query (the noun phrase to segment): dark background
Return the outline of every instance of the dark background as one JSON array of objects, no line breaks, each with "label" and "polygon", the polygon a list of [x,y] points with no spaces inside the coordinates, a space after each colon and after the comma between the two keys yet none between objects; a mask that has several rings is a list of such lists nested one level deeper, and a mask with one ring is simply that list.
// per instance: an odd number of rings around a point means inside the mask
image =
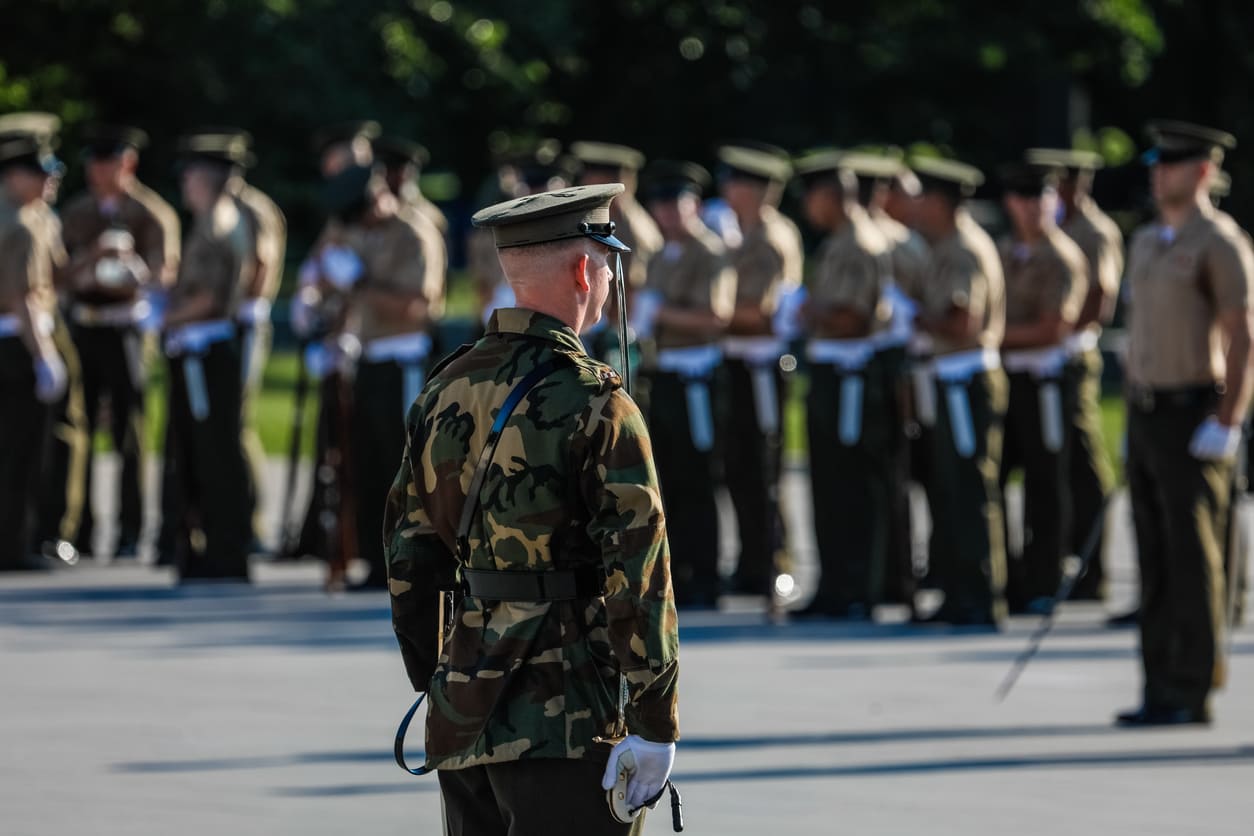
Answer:
[{"label": "dark background", "polygon": [[239,125],[256,135],[259,164],[250,177],[284,206],[292,226],[291,253],[298,258],[321,222],[308,135],[318,126],[341,119],[373,117],[390,132],[419,140],[432,151],[432,171],[457,175],[428,181],[458,223],[464,222],[490,169],[491,150],[512,138],[605,139],[637,145],[653,156],[683,156],[705,161],[720,138],[754,138],[798,150],[815,145],[926,144],[989,169],[1031,145],[1080,145],[1100,149],[1111,166],[1099,177],[1098,195],[1130,225],[1144,205],[1144,172],[1134,157],[1144,146],[1142,124],[1154,115],[1187,119],[1230,130],[1241,143],[1228,162],[1235,188],[1225,207],[1244,222],[1254,215],[1254,112],[1254,9],[1240,0],[1080,0],[1015,4],[989,0],[883,0],[861,4],[786,0],[262,0],[0,0],[0,110],[49,109],[65,119],[63,154],[71,164],[67,194],[80,186],[76,135],[92,119],[144,126],[154,138],[140,172],[155,188],[173,197],[171,147],[180,131],[204,125]]}]

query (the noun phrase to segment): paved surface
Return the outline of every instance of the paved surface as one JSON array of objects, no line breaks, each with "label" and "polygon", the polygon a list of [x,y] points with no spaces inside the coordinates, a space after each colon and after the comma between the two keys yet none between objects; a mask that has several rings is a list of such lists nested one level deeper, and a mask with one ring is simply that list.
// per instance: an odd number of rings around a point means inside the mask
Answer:
[{"label": "paved surface", "polygon": [[[1254,823],[1254,628],[1235,635],[1230,686],[1216,698],[1217,724],[1209,730],[1117,731],[1108,724],[1114,710],[1135,704],[1139,682],[1135,632],[1105,630],[1096,605],[1073,605],[1008,700],[997,705],[991,695],[1036,622],[1017,619],[1006,635],[982,636],[905,626],[770,625],[749,601],[733,601],[723,612],[682,614],[682,741],[676,768],[691,834],[957,834],[1192,834],[1250,836]],[[132,564],[81,566],[45,577],[0,577],[0,834],[253,834],[436,834],[439,808],[435,779],[406,777],[391,761],[391,734],[411,699],[390,632],[386,599],[376,594],[325,596],[317,565],[257,565],[255,585],[174,589],[166,572]],[[1112,551],[1115,610],[1135,595],[1126,526],[1117,524]],[[794,513],[804,501],[802,476],[794,472],[787,492]],[[798,544],[802,586],[813,569],[805,541]],[[669,833],[665,817],[655,816],[646,832]],[[1126,520],[1126,507],[1115,505],[1111,520]]]}]

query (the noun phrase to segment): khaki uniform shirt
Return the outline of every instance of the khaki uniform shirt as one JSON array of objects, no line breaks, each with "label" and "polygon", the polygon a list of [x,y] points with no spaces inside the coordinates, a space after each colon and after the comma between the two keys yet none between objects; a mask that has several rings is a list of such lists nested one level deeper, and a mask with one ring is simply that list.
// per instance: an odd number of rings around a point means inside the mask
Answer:
[{"label": "khaki uniform shirt", "polygon": [[55,307],[56,299],[53,285],[54,249],[50,244],[44,206],[40,203],[19,208],[0,197],[0,315],[18,313],[30,297],[37,308],[51,313]]},{"label": "khaki uniform shirt", "polygon": [[1142,227],[1134,235],[1129,251],[1126,279],[1129,296],[1129,341],[1126,369],[1129,381],[1143,386],[1170,388],[1212,384],[1223,379],[1226,372],[1222,335],[1216,321],[1221,312],[1248,309],[1254,257],[1248,240],[1231,220],[1208,205],[1196,211],[1171,237],[1157,223]]},{"label": "khaki uniform shirt", "polygon": [[255,259],[259,269],[264,270],[260,283],[254,282],[252,287],[245,288],[245,298],[262,298],[273,301],[277,294],[281,283],[286,250],[287,228],[286,218],[281,210],[269,196],[247,183],[241,182],[233,188],[233,193],[251,229],[256,248]]},{"label": "khaki uniform shirt", "polygon": [[[868,318],[871,331],[885,320],[886,307],[883,303],[883,295],[891,276],[890,242],[879,227],[861,207],[854,207],[847,223],[838,231],[825,239],[818,250],[809,295],[815,305],[846,308]],[[820,332],[814,335],[821,338],[831,336]]]},{"label": "khaki uniform shirt", "polygon": [[983,323],[980,332],[970,341],[956,342],[934,335],[935,355],[940,355],[979,348],[999,348],[1004,331],[1005,319],[1005,284],[997,247],[984,231],[965,210],[960,210],[955,231],[947,238],[933,244],[932,257],[925,275],[921,307],[925,317],[937,319],[945,316],[954,308],[964,309]]},{"label": "khaki uniform shirt", "polygon": [[1045,237],[1032,246],[1021,245],[1009,237],[1002,239],[999,246],[1005,282],[1006,325],[1032,324],[1049,315],[1060,315],[1064,321],[1073,322],[1078,318],[1088,292],[1087,262],[1079,247],[1058,228],[1048,230]]},{"label": "khaki uniform shirt", "polygon": [[930,248],[921,235],[883,212],[873,212],[870,216],[888,239],[893,281],[902,293],[917,301],[922,298],[922,283],[930,258]]},{"label": "khaki uniform shirt", "polygon": [[622,194],[610,206],[611,218],[617,225],[615,235],[633,250],[623,256],[624,268],[628,285],[633,288],[640,288],[646,283],[648,265],[653,256],[661,250],[664,244],[663,237],[652,218],[640,203],[628,194]]},{"label": "khaki uniform shirt", "polygon": [[505,275],[499,260],[493,230],[486,228],[474,228],[469,232],[466,242],[467,267],[479,292],[489,298],[497,287],[505,281]]},{"label": "khaki uniform shirt", "polygon": [[442,310],[445,284],[446,256],[442,237],[437,228],[424,216],[412,210],[404,208],[373,226],[352,225],[344,230],[343,244],[354,250],[363,263],[363,275],[355,286],[349,329],[364,343],[378,338],[417,331],[427,326],[426,321],[414,321],[401,312],[380,310],[361,299],[361,293],[373,288],[419,294],[427,302],[431,316],[438,316]]},{"label": "khaki uniform shirt", "polygon": [[1122,234],[1113,220],[1098,208],[1097,204],[1090,198],[1085,198],[1077,203],[1076,211],[1060,228],[1079,246],[1087,261],[1088,288],[1100,287],[1104,296],[1113,297],[1117,295],[1124,265],[1124,250]]},{"label": "khaki uniform shirt", "polygon": [[780,294],[783,289],[800,281],[803,268],[803,258],[800,235],[795,225],[772,207],[764,207],[762,222],[744,231],[742,243],[731,252],[732,263],[736,271],[736,305],[756,304],[764,315],[771,316],[776,310]]},{"label": "khaki uniform shirt", "polygon": [[[65,246],[70,257],[74,258],[91,249],[103,232],[120,227],[130,232],[135,242],[135,252],[148,268],[152,281],[159,284],[165,271],[172,271],[179,259],[180,233],[178,216],[173,208],[154,192],[136,181],[126,193],[107,209],[90,193],[82,194],[67,205],[62,216]],[[74,291],[76,300],[88,304],[112,304],[118,301],[114,295],[88,290]],[[94,270],[94,263],[85,268]]]},{"label": "khaki uniform shirt", "polygon": [[[657,256],[650,261],[646,287],[661,292],[665,305],[696,311],[711,311],[728,320],[734,312],[737,279],[724,243],[714,231],[702,226],[687,240],[668,242]],[[693,334],[681,332],[658,325],[655,338],[658,349],[689,347],[708,344],[709,340]]]},{"label": "khaki uniform shirt", "polygon": [[231,196],[224,193],[210,212],[194,219],[191,230],[184,243],[177,280],[170,293],[170,308],[175,309],[191,296],[206,292],[213,298],[213,307],[206,320],[228,319],[233,317],[244,287],[245,278],[252,274],[252,261],[255,249],[250,223]]}]

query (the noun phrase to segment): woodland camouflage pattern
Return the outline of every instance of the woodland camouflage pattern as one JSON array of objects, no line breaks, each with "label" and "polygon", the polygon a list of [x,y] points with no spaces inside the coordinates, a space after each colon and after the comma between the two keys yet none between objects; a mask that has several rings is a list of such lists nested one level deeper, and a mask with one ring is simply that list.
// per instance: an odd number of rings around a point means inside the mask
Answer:
[{"label": "woodland camouflage pattern", "polygon": [[[389,497],[385,531],[394,627],[413,688],[429,692],[426,750],[428,768],[452,769],[530,758],[605,758],[609,747],[593,745],[593,737],[615,737],[630,732],[659,743],[677,740],[678,637],[663,510],[648,434],[641,414],[612,369],[589,358],[573,330],[548,316],[521,309],[500,309],[494,314],[485,337],[434,375],[409,413],[407,450]],[[599,563],[607,573],[606,597],[584,601],[513,603],[461,598],[442,648],[437,648],[438,588],[452,588],[458,564],[455,554],[456,529],[470,481],[497,409],[524,374],[557,355],[567,359],[520,403],[506,426],[481,492],[482,509],[471,530],[469,568],[494,570],[562,568]],[[619,717],[620,671],[625,675],[629,696],[625,719]]]}]

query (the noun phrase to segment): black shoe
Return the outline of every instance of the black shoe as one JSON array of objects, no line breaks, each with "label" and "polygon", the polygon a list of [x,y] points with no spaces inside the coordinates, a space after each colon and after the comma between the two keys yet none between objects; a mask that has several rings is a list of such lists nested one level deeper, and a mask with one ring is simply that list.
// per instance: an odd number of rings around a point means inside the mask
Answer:
[{"label": "black shoe", "polygon": [[1212,721],[1211,715],[1207,709],[1176,708],[1157,706],[1143,706],[1139,708],[1121,713],[1116,716],[1115,722],[1117,726],[1135,728],[1175,726],[1184,725],[1210,725]]},{"label": "black shoe", "polygon": [[58,560],[48,558],[43,555],[27,555],[21,557],[14,563],[0,564],[0,572],[32,572],[43,573],[55,571],[65,565]]},{"label": "black shoe", "polygon": [[737,573],[733,575],[727,580],[724,588],[726,593],[738,595],[765,596],[773,594],[774,586],[774,578],[759,576],[743,576]]},{"label": "black shoe", "polygon": [[1139,625],[1140,615],[1140,609],[1137,607],[1128,612],[1108,618],[1105,625],[1109,628],[1119,628],[1134,627]]},{"label": "black shoe", "polygon": [[137,540],[128,539],[119,541],[114,553],[114,559],[130,559],[138,557],[139,548]]}]

